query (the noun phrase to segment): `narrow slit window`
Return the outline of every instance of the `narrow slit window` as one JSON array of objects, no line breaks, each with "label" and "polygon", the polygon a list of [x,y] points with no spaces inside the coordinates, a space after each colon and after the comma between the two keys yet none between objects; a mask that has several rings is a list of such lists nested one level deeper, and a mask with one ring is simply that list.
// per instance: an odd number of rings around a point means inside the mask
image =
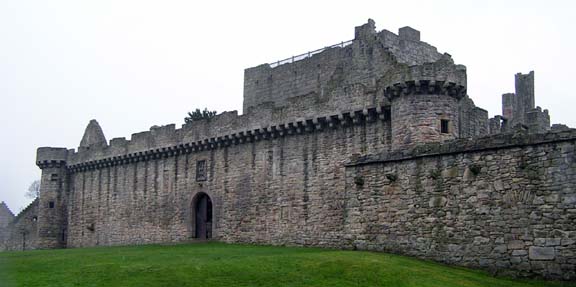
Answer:
[{"label": "narrow slit window", "polygon": [[50,201],[49,204],[49,208],[54,208],[55,205],[53,201]]},{"label": "narrow slit window", "polygon": [[196,168],[196,181],[205,181],[207,180],[206,173],[206,160],[199,160],[201,161],[197,161]]},{"label": "narrow slit window", "polygon": [[442,118],[440,127],[441,129],[441,133],[447,133],[445,134],[449,133],[449,120],[443,119]]}]

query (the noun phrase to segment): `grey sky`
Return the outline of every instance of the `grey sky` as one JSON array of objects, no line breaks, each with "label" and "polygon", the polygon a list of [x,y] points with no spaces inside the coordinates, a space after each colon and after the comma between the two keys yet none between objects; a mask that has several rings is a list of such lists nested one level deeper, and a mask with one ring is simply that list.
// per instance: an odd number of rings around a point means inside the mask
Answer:
[{"label": "grey sky", "polygon": [[572,53],[576,52],[574,1],[293,1],[164,1],[60,1],[0,0],[0,95],[2,102],[0,117],[1,134],[0,197],[15,213],[29,202],[23,195],[30,182],[39,177],[40,172],[34,163],[36,147],[43,146],[76,148],[90,119],[94,118],[99,121],[108,140],[146,130],[151,126],[175,123],[180,126],[188,110],[206,107],[220,111],[242,109],[243,69],[305,52],[353,38],[354,28],[373,17],[379,30],[386,29],[396,33],[399,27],[410,26],[421,31],[421,39],[452,55],[456,63],[467,65],[468,71],[468,93],[477,105],[488,110],[491,116],[500,113],[501,93],[514,92],[514,73],[536,71],[536,104],[551,111],[552,123],[576,124],[572,109],[576,103],[569,90],[576,61]]}]

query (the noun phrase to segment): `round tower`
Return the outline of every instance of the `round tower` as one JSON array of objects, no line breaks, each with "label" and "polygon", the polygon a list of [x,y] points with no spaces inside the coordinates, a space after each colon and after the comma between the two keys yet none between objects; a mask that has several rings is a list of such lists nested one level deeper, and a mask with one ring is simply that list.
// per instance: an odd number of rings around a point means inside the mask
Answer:
[{"label": "round tower", "polygon": [[394,149],[398,149],[424,143],[445,141],[457,138],[459,134],[459,101],[466,93],[465,86],[450,82],[430,80],[403,81],[389,86],[385,89],[385,94],[391,103],[391,116],[392,144]]}]

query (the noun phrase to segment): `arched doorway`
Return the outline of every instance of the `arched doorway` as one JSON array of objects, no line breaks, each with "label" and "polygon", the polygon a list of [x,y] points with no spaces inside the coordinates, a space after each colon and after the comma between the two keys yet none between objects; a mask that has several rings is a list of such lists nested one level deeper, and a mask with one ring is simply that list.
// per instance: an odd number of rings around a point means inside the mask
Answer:
[{"label": "arched doorway", "polygon": [[212,202],[209,196],[205,193],[198,193],[193,201],[195,232],[195,238],[202,239],[208,239],[212,237]]}]

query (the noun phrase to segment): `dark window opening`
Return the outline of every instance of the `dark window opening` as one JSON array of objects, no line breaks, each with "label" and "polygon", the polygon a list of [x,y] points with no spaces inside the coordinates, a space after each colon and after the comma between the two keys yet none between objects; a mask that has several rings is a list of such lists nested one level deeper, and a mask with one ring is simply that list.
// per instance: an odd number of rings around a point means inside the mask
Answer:
[{"label": "dark window opening", "polygon": [[38,218],[36,217],[38,216],[34,216],[32,219],[33,222],[36,222]]},{"label": "dark window opening", "polygon": [[449,120],[443,119],[441,121],[441,133],[449,133]]},{"label": "dark window opening", "polygon": [[205,181],[207,180],[206,175],[206,160],[199,160],[201,161],[197,161],[196,168],[196,181]]},{"label": "dark window opening", "polygon": [[54,208],[55,205],[53,201],[50,201],[49,204],[49,208]]},{"label": "dark window opening", "polygon": [[58,174],[51,174],[51,176],[50,180],[53,181],[57,181],[58,179]]},{"label": "dark window opening", "polygon": [[390,106],[388,106],[383,108],[383,118],[384,116],[383,120],[386,121],[390,121],[391,119],[391,110]]}]

